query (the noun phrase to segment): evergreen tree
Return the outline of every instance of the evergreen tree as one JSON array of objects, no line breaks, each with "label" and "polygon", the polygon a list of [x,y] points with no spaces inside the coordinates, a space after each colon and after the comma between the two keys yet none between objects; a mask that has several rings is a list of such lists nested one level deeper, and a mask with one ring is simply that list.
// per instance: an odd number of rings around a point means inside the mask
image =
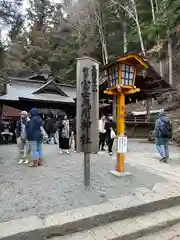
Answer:
[{"label": "evergreen tree", "polygon": [[19,9],[20,11],[22,4],[22,0],[16,1],[0,0],[0,23],[1,21],[0,28],[0,85],[1,83],[5,83],[7,82],[6,59],[6,52],[3,39],[2,38],[1,33],[2,35],[2,30],[6,29],[6,30],[10,29],[9,35],[11,40],[14,40],[17,35],[20,28],[20,25],[22,25],[22,19],[20,14],[19,13]]},{"label": "evergreen tree", "polygon": [[[150,0],[146,1],[142,0],[79,0],[75,2],[71,0],[67,0],[59,4],[52,4],[50,0],[31,0],[27,15],[26,23],[27,28],[23,27],[23,23],[24,19],[16,14],[12,25],[13,14],[9,14],[9,8],[4,8],[4,21],[11,23],[11,28],[9,34],[10,38],[10,42],[5,53],[7,66],[8,74],[19,75],[27,75],[33,72],[38,72],[46,66],[63,82],[75,82],[76,74],[76,57],[86,54],[97,59],[103,64],[116,58],[124,53],[124,27],[126,24],[126,33],[127,47],[128,51],[137,51],[135,52],[147,51],[162,42],[167,42],[170,36],[173,40],[173,47],[175,44],[178,52],[179,45],[179,31],[177,31],[177,25],[179,25],[180,7],[178,0]],[[160,55],[157,54],[155,59],[159,59]]]}]

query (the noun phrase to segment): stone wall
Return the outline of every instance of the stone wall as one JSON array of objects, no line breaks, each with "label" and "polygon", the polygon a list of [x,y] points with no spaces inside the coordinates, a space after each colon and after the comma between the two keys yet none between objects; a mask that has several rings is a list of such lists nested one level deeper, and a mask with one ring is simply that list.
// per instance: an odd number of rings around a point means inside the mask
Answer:
[{"label": "stone wall", "polygon": [[154,124],[150,124],[146,123],[142,124],[133,124],[135,123],[129,124],[130,123],[126,124],[126,133],[127,137],[132,138],[148,138],[149,132],[153,130],[154,128]]},{"label": "stone wall", "polygon": [[178,145],[179,147],[180,145],[180,120],[177,118],[171,118],[170,116],[170,118],[172,121],[173,135],[173,139]]}]

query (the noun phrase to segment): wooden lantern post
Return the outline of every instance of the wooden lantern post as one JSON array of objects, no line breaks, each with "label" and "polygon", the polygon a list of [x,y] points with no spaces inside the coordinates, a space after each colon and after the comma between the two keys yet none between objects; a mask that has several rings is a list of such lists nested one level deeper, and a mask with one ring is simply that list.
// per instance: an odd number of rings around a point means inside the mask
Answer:
[{"label": "wooden lantern post", "polygon": [[104,92],[107,94],[112,95],[117,97],[117,122],[116,120],[117,128],[117,152],[116,171],[112,171],[110,172],[116,175],[123,175],[119,173],[124,173],[125,168],[124,163],[125,158],[125,154],[127,151],[127,138],[125,135],[125,95],[133,94],[141,90],[135,86],[135,82],[137,70],[147,68],[147,64],[139,55],[133,54],[128,54],[114,62],[109,64],[104,67],[108,74],[108,88]]}]

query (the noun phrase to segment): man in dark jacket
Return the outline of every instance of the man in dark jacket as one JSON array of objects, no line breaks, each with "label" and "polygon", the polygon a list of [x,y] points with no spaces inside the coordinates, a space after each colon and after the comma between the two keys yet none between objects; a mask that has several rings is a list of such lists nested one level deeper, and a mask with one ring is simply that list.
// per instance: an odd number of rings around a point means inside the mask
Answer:
[{"label": "man in dark jacket", "polygon": [[116,131],[116,123],[113,121],[112,116],[109,115],[107,118],[105,125],[106,135],[107,139],[108,149],[109,155],[112,155],[112,149],[114,141],[114,138],[111,138],[111,131],[117,132]]},{"label": "man in dark jacket", "polygon": [[45,130],[48,135],[48,139],[47,143],[51,143],[50,142],[53,137],[54,143],[55,144],[57,144],[56,137],[55,138],[56,128],[56,124],[54,118],[53,120],[53,115],[51,114],[50,113],[45,121],[44,126],[44,128]]},{"label": "man in dark jacket", "polygon": [[172,136],[172,126],[170,121],[166,115],[165,112],[161,112],[159,115],[159,117],[156,121],[155,125],[155,129],[156,145],[157,149],[160,154],[162,158],[161,157],[160,161],[167,162],[167,161],[169,157],[169,151],[168,147],[169,143],[169,140]]},{"label": "man in dark jacket", "polygon": [[39,116],[38,114],[38,110],[35,108],[34,108],[30,110],[31,117],[30,121],[27,122],[26,127],[26,133],[29,144],[31,151],[33,159],[33,161],[32,165],[29,166],[31,167],[37,167],[39,164],[41,167],[43,160],[42,141],[43,141],[42,130],[41,131],[42,125],[42,120]]}]

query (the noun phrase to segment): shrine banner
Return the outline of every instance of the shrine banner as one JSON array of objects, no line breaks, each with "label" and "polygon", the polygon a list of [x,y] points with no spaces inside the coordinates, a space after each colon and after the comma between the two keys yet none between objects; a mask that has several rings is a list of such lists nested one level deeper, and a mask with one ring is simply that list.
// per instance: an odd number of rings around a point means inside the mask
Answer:
[{"label": "shrine banner", "polygon": [[77,80],[76,78],[77,86],[77,91],[76,114],[76,133],[77,147],[76,151],[79,152],[94,153],[98,152],[99,148],[99,132],[98,128],[99,118],[99,63],[95,60],[89,57],[83,57],[77,59]]}]

